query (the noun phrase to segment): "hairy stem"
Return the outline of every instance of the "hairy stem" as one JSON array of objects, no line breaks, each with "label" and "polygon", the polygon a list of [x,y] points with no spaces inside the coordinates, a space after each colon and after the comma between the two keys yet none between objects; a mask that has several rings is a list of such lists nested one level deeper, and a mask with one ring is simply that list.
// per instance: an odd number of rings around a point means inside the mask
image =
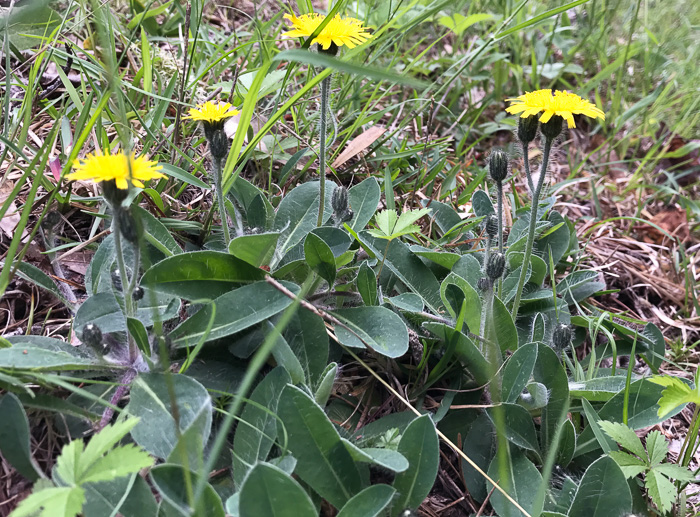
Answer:
[{"label": "hairy stem", "polygon": [[320,227],[323,223],[323,219],[325,203],[325,189],[326,167],[327,126],[328,120],[328,109],[330,92],[331,76],[327,76],[321,83],[321,111],[319,136],[320,140],[319,165],[320,188],[319,211],[317,221],[317,226]]},{"label": "hairy stem", "polygon": [[514,322],[516,321],[523,289],[525,282],[533,248],[537,219],[540,193],[544,182],[552,143],[552,139],[546,138],[543,153],[543,159],[537,185],[532,195],[532,201],[531,205],[529,227],[525,250],[519,278],[512,309],[512,317]]},{"label": "hairy stem", "polygon": [[[129,279],[125,264],[118,213],[123,208],[119,206],[114,208],[112,224],[112,228],[114,239],[116,259],[121,281],[124,300],[125,314],[127,318],[133,317],[134,313],[133,288],[132,280]],[[130,333],[128,333],[129,360],[132,365],[138,357],[139,351]],[[135,249],[135,263],[134,265],[137,269],[139,265],[139,253]],[[138,273],[135,268],[133,272],[133,277],[136,278]]]},{"label": "hairy stem", "polygon": [[530,168],[528,150],[528,144],[525,142],[521,142],[523,155],[524,167],[525,172],[529,188],[531,193],[534,193],[534,185],[532,179]]},{"label": "hairy stem", "polygon": [[225,246],[227,251],[230,243],[230,233],[227,213],[223,191],[222,172],[222,160],[218,158],[213,158],[214,179],[217,198],[217,202],[219,206],[220,217],[221,221]]}]

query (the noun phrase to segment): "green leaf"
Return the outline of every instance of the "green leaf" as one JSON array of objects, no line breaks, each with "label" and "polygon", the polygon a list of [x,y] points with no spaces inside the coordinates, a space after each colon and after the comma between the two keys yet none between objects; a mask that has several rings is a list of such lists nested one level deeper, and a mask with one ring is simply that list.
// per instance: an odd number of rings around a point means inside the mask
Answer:
[{"label": "green leaf", "polygon": [[211,251],[199,251],[186,253],[167,258],[148,269],[140,282],[157,291],[190,300],[213,299],[243,284],[261,280],[264,276],[264,272],[242,260],[227,253]]},{"label": "green leaf", "polygon": [[105,427],[91,438],[88,444],[85,448],[80,461],[81,470],[77,471],[76,479],[80,479],[86,470],[108,452],[139,423],[139,418],[130,418]]},{"label": "green leaf", "polygon": [[4,422],[0,427],[0,452],[6,461],[12,465],[20,474],[32,481],[38,479],[40,471],[33,459],[31,454],[29,422],[23,407],[17,396],[12,393],[7,393],[0,398],[0,422]]},{"label": "green leaf", "polygon": [[314,394],[314,399],[319,406],[324,407],[328,402],[333,390],[333,386],[337,377],[338,369],[337,363],[332,362],[325,369]]},{"label": "green leaf", "polygon": [[363,78],[368,78],[380,81],[387,81],[392,83],[401,84],[416,88],[423,88],[428,86],[428,84],[420,80],[408,76],[395,74],[387,71],[362,64],[351,63],[325,54],[298,49],[293,49],[280,52],[274,57],[274,61],[294,61],[308,64],[319,67],[334,69],[348,74],[357,75]]},{"label": "green leaf", "polygon": [[501,430],[510,442],[521,448],[531,450],[539,457],[540,455],[540,449],[535,428],[532,417],[528,411],[520,405],[514,404],[503,403],[497,408],[491,408],[487,409],[486,413],[491,420],[495,428],[497,419],[495,413],[500,410],[503,412],[504,426]]},{"label": "green leaf", "polygon": [[670,511],[678,493],[673,483],[659,472],[653,470],[647,473],[645,481],[645,486],[651,499],[657,506],[662,513]]},{"label": "green leaf", "polygon": [[651,466],[656,465],[661,463],[665,460],[668,453],[668,445],[663,435],[659,431],[655,430],[647,434],[646,439],[646,445],[649,459]]},{"label": "green leaf", "polygon": [[57,487],[53,488],[46,488],[30,495],[30,496],[23,500],[13,512],[11,517],[75,517],[81,512],[85,497],[83,489],[79,487]]},{"label": "green leaf", "polygon": [[276,245],[280,235],[278,231],[258,234],[246,235],[238,236],[232,240],[229,246],[229,253],[246,262],[258,268],[263,265],[268,265],[274,253]]},{"label": "green leaf", "polygon": [[146,452],[140,449],[135,444],[128,444],[123,446],[114,448],[105,456],[99,459],[93,463],[89,470],[84,473],[80,480],[80,484],[108,481],[135,473],[139,472],[140,469],[152,466],[154,461]]},{"label": "green leaf", "polygon": [[115,332],[124,332],[127,330],[126,321],[123,311],[117,300],[115,294],[111,291],[94,294],[83,303],[79,307],[74,320],[74,327],[82,340],[82,331],[85,325],[91,323],[98,326],[103,334]]},{"label": "green leaf", "polygon": [[[153,484],[162,498],[160,517],[164,506],[173,506],[172,513],[167,511],[166,515],[175,515],[183,517],[187,515],[214,517],[225,517],[225,511],[220,497],[209,483],[205,483],[205,488],[194,510],[190,507],[186,490],[182,488],[186,486],[185,478],[186,472],[181,466],[165,463],[153,467],[149,473]],[[188,472],[193,487],[198,483],[200,474]]]},{"label": "green leaf", "polygon": [[61,302],[70,307],[74,305],[67,301],[52,279],[40,269],[28,262],[23,261],[17,265],[16,274],[17,276],[42,288],[48,291],[61,301]]},{"label": "green leaf", "polygon": [[394,358],[402,356],[408,349],[408,331],[406,325],[396,313],[384,307],[378,306],[368,306],[334,310],[332,314],[351,330],[349,330],[339,325],[335,325],[335,334],[343,345],[353,348],[362,348],[369,347],[373,350],[388,357]]},{"label": "green leaf", "polygon": [[439,23],[454,32],[457,36],[461,36],[465,30],[476,23],[492,19],[495,17],[490,14],[480,13],[472,14],[468,16],[465,16],[455,12],[452,17],[444,16],[439,18]]},{"label": "green leaf", "polygon": [[590,465],[582,478],[568,514],[569,517],[608,517],[625,515],[632,510],[632,496],[624,474],[612,458],[604,455]]},{"label": "green leaf", "polygon": [[599,424],[603,431],[624,448],[636,455],[640,458],[645,459],[647,455],[645,449],[636,433],[625,424],[606,421],[600,421]]},{"label": "green leaf", "polygon": [[329,339],[324,322],[321,317],[309,311],[303,310],[295,313],[283,334],[287,342],[299,360],[306,375],[308,386],[316,386],[324,376],[328,361],[329,349]]},{"label": "green leaf", "polygon": [[341,508],[350,498],[361,490],[362,484],[359,469],[342,442],[338,433],[324,412],[305,392],[288,384],[282,392],[278,407],[278,423],[280,436],[286,429],[289,450],[297,460],[296,474],[322,497],[337,508]]},{"label": "green leaf", "polygon": [[[488,470],[491,479],[498,480],[500,484],[512,498],[516,500],[522,507],[532,515],[539,515],[543,507],[535,508],[536,495],[542,480],[540,473],[532,462],[521,451],[513,450],[510,455],[510,460],[505,473],[500,472],[498,454],[494,457]],[[487,490],[492,492],[490,502],[499,517],[522,517],[522,513],[498,491],[496,491],[491,483],[487,481]]]},{"label": "green leaf", "polygon": [[379,484],[368,487],[350,499],[337,515],[337,517],[377,517],[381,515],[383,510],[388,506],[397,491],[388,485]]},{"label": "green leaf", "polygon": [[600,401],[604,402],[609,400],[615,395],[625,388],[626,380],[626,376],[617,376],[599,377],[579,382],[569,382],[569,388],[571,396],[575,398],[584,398],[589,401]]},{"label": "green leaf", "polygon": [[502,352],[508,350],[516,350],[518,347],[518,336],[515,324],[509,311],[498,297],[494,296],[493,301],[493,323],[495,330],[496,340]]},{"label": "green leaf", "polygon": [[182,254],[182,250],[176,241],[166,227],[148,211],[143,209],[134,203],[131,208],[135,216],[139,219],[143,226],[144,236],[147,242],[148,242],[167,256]]},{"label": "green leaf", "polygon": [[370,306],[377,305],[378,301],[377,288],[377,280],[375,274],[366,261],[363,261],[359,268],[356,280],[356,285],[359,292],[365,305]]},{"label": "green leaf", "polygon": [[647,463],[628,453],[620,451],[612,451],[608,453],[619,466],[626,478],[633,478],[648,470]]},{"label": "green leaf", "polygon": [[[283,255],[297,244],[303,240],[305,236],[315,228],[319,211],[320,195],[320,182],[312,181],[301,184],[284,196],[276,212],[274,224],[274,229],[280,232],[279,249]],[[334,182],[326,180],[326,188],[324,204],[324,221],[332,214],[331,199],[336,186]]]},{"label": "green leaf", "polygon": [[422,217],[428,214],[430,210],[426,208],[415,210],[410,210],[399,215],[393,210],[384,210],[376,214],[375,219],[375,224],[379,227],[368,231],[371,235],[378,238],[392,240],[406,234],[420,232],[420,227],[414,223]]},{"label": "green leaf", "polygon": [[502,381],[502,401],[511,403],[516,402],[527,385],[532,375],[537,358],[537,344],[533,343],[529,343],[517,349],[507,361],[503,372]]},{"label": "green leaf", "polygon": [[92,360],[62,351],[52,351],[29,346],[14,346],[11,348],[6,348],[0,349],[0,368],[13,369],[24,369],[36,371],[67,370],[107,369],[114,365],[102,364],[97,364]]},{"label": "green leaf", "polygon": [[277,436],[277,422],[275,415],[280,395],[283,389],[291,379],[285,369],[280,366],[270,371],[252,392],[248,403],[244,408],[234,436],[233,447],[233,477],[236,487],[241,487],[245,476],[255,463],[266,459]]},{"label": "green leaf", "polygon": [[172,413],[171,398],[167,384],[172,383],[173,396],[177,403],[179,432],[184,433],[193,425],[197,426],[203,440],[208,440],[212,418],[212,404],[210,396],[204,387],[193,379],[184,375],[169,374],[169,380],[161,373],[140,374],[132,383],[130,401],[127,407],[128,413],[142,418],[130,434],[134,441],[156,457],[165,459],[170,455],[177,442],[178,433]]},{"label": "green leaf", "polygon": [[481,190],[476,190],[472,195],[471,201],[473,210],[477,217],[485,217],[489,215],[495,215],[495,211],[492,202],[487,193]]},{"label": "green leaf", "polygon": [[599,445],[605,453],[615,450],[615,445],[614,441],[607,437],[603,432],[599,424],[601,418],[592,406],[586,399],[581,399],[582,405],[589,425],[587,426],[593,433]]},{"label": "green leaf", "polygon": [[360,448],[356,446],[348,440],[343,439],[343,442],[355,461],[375,464],[393,472],[405,472],[409,467],[409,462],[401,453],[387,448]]},{"label": "green leaf", "polygon": [[332,287],[336,276],[336,267],[335,258],[329,246],[319,237],[313,233],[308,233],[304,242],[304,252],[307,263],[309,267],[328,283],[329,287]]},{"label": "green leaf", "polygon": [[300,485],[291,476],[280,469],[270,464],[261,463],[254,466],[246,478],[240,491],[239,506],[240,517],[316,517],[318,513],[311,499]]},{"label": "green leaf", "polygon": [[599,291],[605,290],[606,286],[604,282],[599,281],[600,276],[598,272],[594,271],[577,271],[570,274],[558,283],[555,291],[569,304],[576,302],[580,302]]},{"label": "green leaf", "polygon": [[369,233],[363,231],[358,234],[358,238],[363,246],[376,256],[380,262],[386,251],[386,256],[384,262],[384,267],[389,269],[410,290],[422,297],[427,307],[436,314],[441,314],[442,303],[440,296],[440,285],[432,272],[417,256],[410,252],[407,246],[399,240],[392,240],[388,247],[384,241],[372,238]]},{"label": "green leaf", "polygon": [[653,470],[664,475],[665,476],[680,481],[696,481],[696,476],[685,467],[671,463],[665,463],[654,466]]},{"label": "green leaf", "polygon": [[350,207],[354,213],[353,219],[348,224],[353,231],[358,232],[364,229],[375,213],[379,204],[381,196],[381,190],[377,181],[372,175],[358,184],[350,188],[348,192],[348,196]]},{"label": "green leaf", "polygon": [[424,415],[415,419],[405,430],[398,445],[398,451],[409,461],[409,468],[396,476],[393,486],[400,495],[392,510],[392,515],[397,516],[405,508],[417,508],[428,495],[434,484],[437,474],[439,462],[439,446],[437,434],[434,423],[428,415]]},{"label": "green leaf", "polygon": [[110,482],[91,483],[84,486],[86,501],[82,509],[84,517],[100,517],[114,515],[119,515],[123,517],[132,517],[155,516],[158,512],[158,506],[150,487],[143,477],[136,475],[118,478]]},{"label": "green leaf", "polygon": [[[480,331],[480,323],[482,308],[481,298],[475,289],[470,285],[468,281],[454,273],[450,273],[445,278],[440,286],[440,295],[444,304],[452,318],[457,318],[458,313],[461,309],[463,301],[466,305],[465,322],[471,332],[478,334]],[[454,291],[448,291],[449,286],[455,286],[461,291],[462,297],[447,296]]]},{"label": "green leaf", "polygon": [[[279,313],[291,304],[292,300],[273,286],[265,282],[258,283],[244,286],[218,297],[213,303],[216,307],[213,322],[210,326],[213,305],[207,305],[173,330],[169,336],[174,347],[179,348],[197,345],[200,339],[204,338],[206,343],[244,330]],[[299,287],[288,282],[282,282],[289,290],[295,293],[299,293]]]},{"label": "green leaf", "polygon": [[700,385],[693,389],[679,378],[671,376],[659,376],[648,379],[651,382],[665,387],[659,401],[658,418],[665,418],[678,407],[689,403],[700,404]]}]

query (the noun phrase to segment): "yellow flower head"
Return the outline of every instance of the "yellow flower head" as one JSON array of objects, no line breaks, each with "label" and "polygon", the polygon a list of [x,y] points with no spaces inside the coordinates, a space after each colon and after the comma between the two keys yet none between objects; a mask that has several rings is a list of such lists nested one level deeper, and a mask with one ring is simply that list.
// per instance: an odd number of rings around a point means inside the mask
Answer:
[{"label": "yellow flower head", "polygon": [[514,104],[506,108],[507,112],[513,114],[521,113],[521,118],[525,118],[542,113],[539,119],[540,123],[546,123],[555,115],[560,116],[566,120],[569,128],[576,128],[573,114],[581,114],[593,118],[605,119],[604,112],[587,100],[583,99],[579,96],[565,91],[555,91],[553,95],[551,89],[545,89],[526,93],[516,98],[506,100]]},{"label": "yellow flower head", "polygon": [[232,107],[230,103],[206,101],[208,102],[197,106],[197,108],[189,108],[189,114],[183,118],[206,122],[207,123],[215,123],[220,122],[227,118],[237,115],[240,112]]},{"label": "yellow flower head", "polygon": [[128,156],[121,152],[111,155],[91,154],[74,164],[74,171],[66,177],[70,180],[85,180],[97,182],[105,182],[114,180],[117,188],[124,190],[129,189],[129,182],[137,187],[144,188],[143,181],[154,179],[164,178],[165,176],[157,171],[163,168],[155,162],[142,157],[136,158],[133,153]]},{"label": "yellow flower head", "polygon": [[[320,45],[325,50],[330,49],[332,42],[339,47],[345,45],[352,48],[363,43],[372,37],[363,26],[363,22],[353,18],[342,18],[337,14],[321,31],[312,42]],[[284,17],[292,22],[293,30],[283,33],[283,36],[292,37],[310,37],[318,27],[325,20],[325,15],[314,13],[302,15],[298,17],[293,15],[285,14]]]}]

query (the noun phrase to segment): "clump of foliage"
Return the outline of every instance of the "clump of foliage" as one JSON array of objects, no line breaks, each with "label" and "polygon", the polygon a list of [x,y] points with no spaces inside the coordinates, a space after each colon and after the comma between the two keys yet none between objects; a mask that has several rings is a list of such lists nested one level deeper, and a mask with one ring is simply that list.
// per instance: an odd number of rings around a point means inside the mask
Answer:
[{"label": "clump of foliage", "polygon": [[[398,95],[401,87],[435,89],[412,76],[412,64],[399,73],[373,54],[433,17],[458,35],[493,15],[443,16],[448,2],[433,1],[373,9],[373,2],[357,2],[357,18],[342,16],[352,3],[336,2],[325,15],[308,12],[287,16],[293,28],[285,37],[302,39],[302,49],[279,50],[270,44],[284,24],[254,22],[260,35],[236,48],[247,51],[247,70],[219,91],[232,91],[229,102],[194,99],[186,120],[201,122],[203,139],[190,121],[179,127],[185,84],[194,88],[214,65],[185,52],[195,78],[155,74],[149,46],[186,21],[200,37],[201,2],[184,11],[177,2],[147,8],[132,2],[131,42],[141,40],[143,89],[120,75],[118,53],[108,29],[117,21],[107,5],[90,3],[98,46],[78,62],[91,81],[103,81],[107,90],[70,91],[70,101],[45,107],[59,119],[80,113],[56,183],[48,187],[42,175],[54,143],[68,144],[55,125],[25,171],[35,174],[27,205],[32,205],[40,185],[51,190],[43,216],[70,203],[74,181],[93,181],[100,194],[77,198],[112,229],[98,242],[85,276],[85,299],[73,305],[71,337],[81,345],[30,333],[1,339],[0,384],[9,392],[0,399],[1,452],[21,474],[37,481],[32,494],[11,515],[239,516],[397,516],[416,510],[434,489],[443,448],[457,456],[466,493],[478,505],[488,502],[498,516],[623,516],[644,507],[642,484],[660,512],[670,511],[680,492],[672,483],[694,480],[686,468],[665,462],[667,449],[661,434],[649,433],[645,449],[634,431],[660,423],[697,399],[697,387],[657,376],[666,344],[657,326],[613,318],[590,301],[607,288],[598,272],[580,267],[582,251],[573,222],[559,212],[547,184],[551,154],[575,120],[606,121],[603,111],[581,95],[539,88],[513,99],[497,122],[513,130],[524,161],[521,175],[512,152],[496,150],[474,168],[472,182],[459,193],[452,186],[460,170],[447,164],[447,142],[414,142],[400,127],[362,147],[383,166],[380,172],[341,178],[328,158],[337,142],[336,159],[357,129],[376,127],[383,116],[381,84]],[[68,436],[49,481],[31,459],[26,408],[67,413],[54,425]],[[146,199],[164,216],[174,192],[191,188],[212,194],[211,207],[199,219],[158,217],[141,206]],[[0,279],[3,291],[14,273],[65,299],[49,276],[23,261],[14,237]],[[517,11],[504,18],[493,34],[503,38],[578,6],[580,1],[554,9],[508,29]],[[359,366],[372,384],[366,391],[337,389],[346,369]],[[67,401],[35,402],[36,386],[70,390]],[[646,375],[616,366],[621,355],[640,356],[648,368]],[[289,139],[272,129],[289,114],[304,130]],[[480,62],[479,53],[467,55],[454,80]],[[529,190],[529,201],[511,188],[520,174]],[[180,94],[173,123],[166,117],[178,83]],[[177,146],[180,130],[199,143],[195,147]],[[270,115],[256,130],[251,124],[256,108]],[[542,150],[538,172],[530,169],[530,150]],[[588,338],[594,348],[583,359],[574,349]],[[696,410],[692,441],[684,451],[694,451],[699,421]],[[83,151],[92,132],[98,135],[93,153]],[[149,137],[134,143],[136,121]],[[306,77],[302,86],[288,81],[295,73]],[[582,476],[551,476],[555,472],[580,471]],[[319,88],[319,107],[307,99]],[[106,131],[104,122],[117,120],[115,131]],[[345,80],[334,89],[332,71]],[[629,452],[613,450],[609,436]],[[373,89],[369,98],[352,89]],[[172,153],[159,148],[164,137]],[[427,101],[412,116],[428,111]]]}]

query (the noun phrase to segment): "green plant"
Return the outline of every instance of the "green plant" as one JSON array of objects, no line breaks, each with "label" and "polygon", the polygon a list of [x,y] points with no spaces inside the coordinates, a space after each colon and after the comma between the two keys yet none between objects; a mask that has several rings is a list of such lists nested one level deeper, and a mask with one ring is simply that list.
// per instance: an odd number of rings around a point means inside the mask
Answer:
[{"label": "green plant", "polygon": [[678,489],[670,479],[681,482],[694,480],[696,476],[686,468],[672,463],[665,462],[668,451],[668,445],[662,434],[658,431],[653,431],[646,435],[646,449],[642,444],[636,433],[624,424],[605,421],[599,423],[602,429],[626,451],[612,451],[608,453],[620,467],[627,478],[634,478],[644,474],[644,485],[650,498],[662,514],[670,511],[679,493]]}]

